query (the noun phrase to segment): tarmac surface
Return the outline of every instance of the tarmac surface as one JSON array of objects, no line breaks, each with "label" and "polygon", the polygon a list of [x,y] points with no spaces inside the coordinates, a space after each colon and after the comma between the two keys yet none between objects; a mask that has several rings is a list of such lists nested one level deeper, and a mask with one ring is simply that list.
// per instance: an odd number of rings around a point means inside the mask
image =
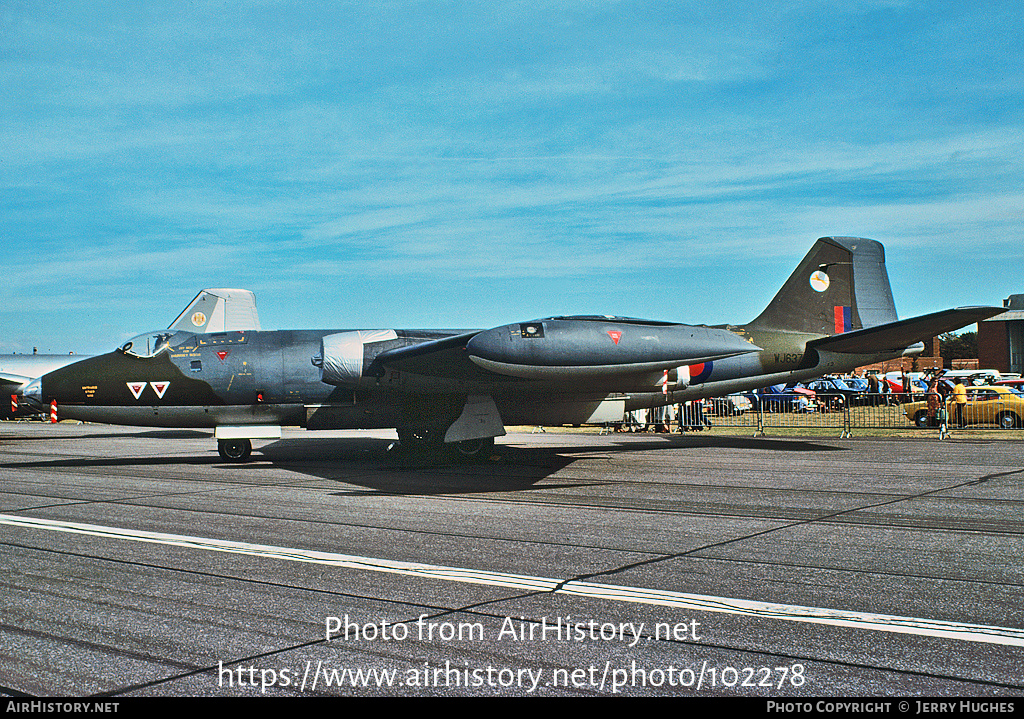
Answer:
[{"label": "tarmac surface", "polygon": [[225,464],[210,433],[68,424],[8,423],[0,424],[0,685],[0,696],[267,695],[413,695],[1020,696],[1024,691],[1024,453],[1021,441],[970,439],[789,439],[688,435],[509,434],[481,464],[451,463],[404,454],[391,432],[285,432],[282,440],[257,442],[250,464]]}]

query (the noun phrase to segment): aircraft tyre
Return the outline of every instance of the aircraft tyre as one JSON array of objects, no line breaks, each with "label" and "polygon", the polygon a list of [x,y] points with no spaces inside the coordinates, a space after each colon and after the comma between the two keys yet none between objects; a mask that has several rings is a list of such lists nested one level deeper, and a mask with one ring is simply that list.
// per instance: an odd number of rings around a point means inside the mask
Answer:
[{"label": "aircraft tyre", "polygon": [[233,462],[244,462],[250,457],[252,450],[252,445],[250,439],[227,439],[218,441],[218,452],[223,459]]},{"label": "aircraft tyre", "polygon": [[454,443],[453,446],[456,454],[460,457],[468,459],[479,460],[487,459],[492,453],[494,446],[494,437],[474,439]]},{"label": "aircraft tyre", "polygon": [[914,422],[917,427],[924,428],[928,426],[928,421],[927,410],[922,409],[915,413],[914,418]]}]

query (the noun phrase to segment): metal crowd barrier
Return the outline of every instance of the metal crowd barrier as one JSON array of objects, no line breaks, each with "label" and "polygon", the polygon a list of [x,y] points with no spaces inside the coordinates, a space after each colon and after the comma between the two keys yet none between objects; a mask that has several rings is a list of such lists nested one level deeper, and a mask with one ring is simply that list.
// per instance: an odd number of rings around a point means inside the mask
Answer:
[{"label": "metal crowd barrier", "polygon": [[749,428],[756,436],[764,436],[767,428],[804,428],[836,431],[842,436],[849,436],[849,418],[845,400],[839,395],[817,395],[815,399],[800,393],[764,395],[752,401],[755,406],[741,414],[733,414],[719,410],[711,414],[712,426]]},{"label": "metal crowd barrier", "polygon": [[695,403],[688,403],[674,412],[673,432],[680,427],[691,430],[719,427],[745,428],[760,436],[771,428],[834,430],[842,437],[852,436],[852,431],[860,429],[879,429],[900,430],[929,429],[942,433],[951,429],[1024,429],[1024,397],[978,387],[968,388],[968,401],[959,413],[951,396],[944,401],[940,395],[934,395],[938,400],[929,411],[927,394],[921,393],[896,393],[860,394],[848,396],[818,393],[814,399],[799,393],[761,396],[750,410],[740,411],[725,398],[715,398],[704,402],[700,410],[695,409]]}]

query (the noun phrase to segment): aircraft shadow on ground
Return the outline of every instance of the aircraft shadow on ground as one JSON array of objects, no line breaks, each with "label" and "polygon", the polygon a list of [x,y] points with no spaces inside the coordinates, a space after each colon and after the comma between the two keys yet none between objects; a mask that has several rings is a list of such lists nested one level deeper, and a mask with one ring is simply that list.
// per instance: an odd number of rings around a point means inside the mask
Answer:
[{"label": "aircraft shadow on ground", "polygon": [[[690,435],[608,436],[599,443],[573,445],[571,436],[565,437],[565,444],[518,445],[514,439],[497,445],[491,456],[473,461],[454,459],[448,453],[424,454],[404,450],[395,440],[366,437],[281,439],[256,448],[251,462],[242,464],[225,463],[212,444],[208,452],[194,456],[76,457],[0,463],[1,468],[81,468],[165,466],[171,464],[240,470],[247,474],[257,474],[272,467],[362,488],[332,493],[336,496],[376,494],[413,495],[474,494],[605,485],[613,481],[586,480],[537,486],[542,481],[585,457],[601,454],[622,454],[687,449],[730,449],[793,452],[846,451],[843,447],[802,440]],[[141,432],[85,435],[80,439],[138,437],[166,440],[209,437],[208,433],[189,430],[161,430]],[[61,438],[72,442],[80,437]]]},{"label": "aircraft shadow on ground", "polygon": [[[456,458],[447,452],[414,452],[404,449],[394,440],[350,438],[302,439],[281,440],[261,447],[252,455],[265,462],[295,472],[362,488],[331,493],[338,497],[374,494],[414,495],[471,494],[533,490],[537,483],[574,462],[573,458],[561,456],[554,450],[523,453],[520,448],[498,445],[488,457],[472,460]],[[602,484],[606,482],[573,482],[561,485],[545,484],[544,489]]]},{"label": "aircraft shadow on ground", "polygon": [[[748,449],[797,452],[840,451],[844,448],[814,442],[735,437],[691,437],[669,436],[621,441],[609,436],[601,444],[573,445],[534,445],[498,444],[490,457],[471,462],[455,459],[447,455],[426,455],[405,451],[392,440],[358,439],[288,439],[263,446],[258,453],[272,464],[314,476],[360,486],[366,489],[335,493],[336,496],[363,495],[369,492],[402,495],[445,494],[469,494],[606,485],[615,481],[582,481],[536,486],[539,482],[573,464],[584,455],[664,451],[690,447]],[[352,473],[339,473],[340,469],[357,470]]]}]

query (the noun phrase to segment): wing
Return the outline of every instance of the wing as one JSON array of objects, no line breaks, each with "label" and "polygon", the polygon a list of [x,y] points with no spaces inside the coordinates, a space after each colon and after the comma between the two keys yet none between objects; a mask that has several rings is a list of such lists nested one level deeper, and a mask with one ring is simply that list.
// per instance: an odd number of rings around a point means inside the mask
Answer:
[{"label": "wing", "polygon": [[10,384],[21,385],[26,383],[33,378],[15,374],[10,372],[0,371],[0,383],[5,384]]},{"label": "wing", "polygon": [[469,341],[480,332],[474,331],[440,339],[432,340],[409,346],[384,351],[377,355],[364,374],[380,376],[389,369],[429,376],[454,379],[473,380],[513,379],[484,370],[471,361],[466,348]]},{"label": "wing", "polygon": [[388,369],[455,380],[532,380],[543,381],[586,380],[664,371],[761,350],[747,340],[730,331],[702,326],[595,317],[554,317],[549,319],[506,325],[488,330],[464,333],[411,346],[386,350],[375,358],[368,373],[380,376]]},{"label": "wing", "polygon": [[0,357],[0,382],[20,386],[37,377],[70,364],[86,359],[90,355],[5,355]]}]

